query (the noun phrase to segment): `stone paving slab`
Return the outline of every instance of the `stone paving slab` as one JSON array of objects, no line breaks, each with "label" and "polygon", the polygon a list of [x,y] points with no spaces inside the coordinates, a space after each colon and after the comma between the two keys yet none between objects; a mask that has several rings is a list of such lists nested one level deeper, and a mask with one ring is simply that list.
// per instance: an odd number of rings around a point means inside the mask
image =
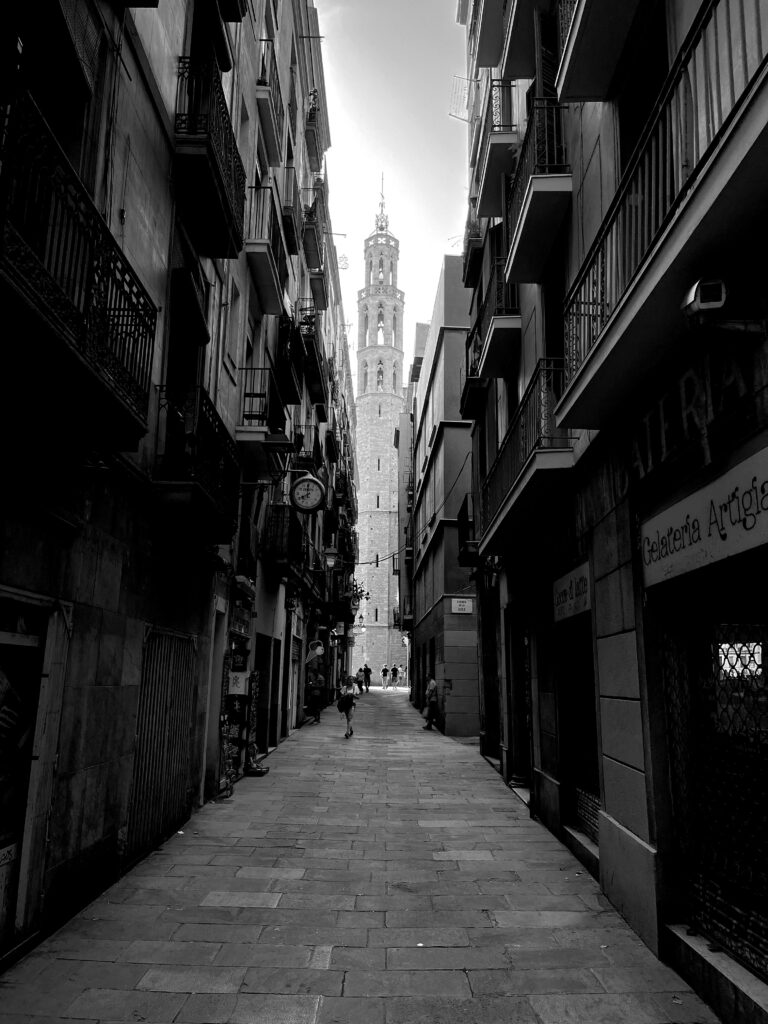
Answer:
[{"label": "stone paving slab", "polygon": [[270,758],[270,775],[240,780],[231,799],[212,802],[143,862],[0,978],[0,1024],[356,1024],[716,1024],[716,1018],[672,971],[660,964],[604,898],[595,880],[526,809],[473,747],[424,730],[404,694],[378,692],[359,701],[354,739],[344,742],[341,720],[333,708],[286,740]]}]

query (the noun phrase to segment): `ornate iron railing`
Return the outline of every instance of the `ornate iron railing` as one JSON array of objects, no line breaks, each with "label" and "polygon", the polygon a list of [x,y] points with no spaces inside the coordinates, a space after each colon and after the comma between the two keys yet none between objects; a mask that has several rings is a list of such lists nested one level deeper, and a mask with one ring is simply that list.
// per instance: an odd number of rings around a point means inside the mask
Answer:
[{"label": "ornate iron railing", "polygon": [[164,481],[193,482],[200,484],[221,517],[234,527],[239,493],[240,473],[236,443],[229,433],[213,403],[203,387],[198,386],[185,393],[177,393],[165,386],[160,386],[160,394],[159,449],[156,470],[157,478]]},{"label": "ornate iron railing", "polygon": [[157,311],[149,296],[109,230],[30,95],[20,91],[4,111],[5,129],[0,150],[0,224],[2,228],[0,260],[6,272],[46,316],[58,325],[60,333],[88,364],[141,419],[146,421]]},{"label": "ornate iron railing", "polygon": [[535,175],[564,174],[570,172],[570,166],[567,160],[563,115],[566,106],[546,98],[536,98],[533,102],[516,172],[510,184],[507,199],[507,232],[509,238],[513,238],[523,207],[525,194],[531,177]]},{"label": "ornate iron railing", "polygon": [[564,366],[563,359],[540,359],[500,446],[497,455],[481,485],[481,533],[485,532],[535,450],[565,448],[570,447],[572,439],[565,429],[555,426],[554,408],[562,393],[564,384]]},{"label": "ornate iron railing", "polygon": [[580,0],[558,0],[557,9],[557,14],[559,35],[560,55],[564,54],[568,36],[573,19],[574,14]]},{"label": "ornate iron railing", "polygon": [[495,79],[490,82],[486,101],[480,149],[482,158],[480,166],[483,166],[491,138],[494,134],[520,132],[520,126],[517,119],[514,91],[516,83],[510,80],[503,80]]},{"label": "ornate iron railing", "polygon": [[246,174],[238,149],[216,61],[201,61],[185,56],[179,58],[175,133],[181,136],[207,136],[216,159],[232,211],[234,221],[242,228]]},{"label": "ornate iron railing", "polygon": [[750,86],[764,66],[768,55],[768,15],[755,0],[708,0],[703,6],[671,70],[651,118],[642,135],[600,229],[565,301],[567,382],[573,378],[600,336],[653,246],[695,184],[709,154],[748,93]]},{"label": "ornate iron railing", "polygon": [[479,341],[483,346],[486,341],[492,318],[498,316],[507,316],[519,314],[520,310],[517,285],[505,282],[505,258],[495,258],[492,262],[492,271],[490,276],[486,295],[481,306],[477,322],[479,333]]},{"label": "ornate iron railing", "polygon": [[277,268],[280,281],[284,281],[287,274],[287,258],[281,230],[281,218],[277,216],[272,185],[256,186],[249,189],[249,197],[245,238],[251,240],[258,239],[268,241]]},{"label": "ornate iron railing", "polygon": [[270,39],[262,39],[259,61],[259,69],[258,84],[269,88],[270,94],[272,99],[278,133],[278,138],[282,138],[283,129],[285,118],[285,108],[281,92],[277,61],[274,49],[274,41]]},{"label": "ornate iron railing", "polygon": [[467,337],[464,363],[459,365],[459,394],[462,396],[467,379],[479,377],[479,364],[482,351],[482,341],[477,321]]}]

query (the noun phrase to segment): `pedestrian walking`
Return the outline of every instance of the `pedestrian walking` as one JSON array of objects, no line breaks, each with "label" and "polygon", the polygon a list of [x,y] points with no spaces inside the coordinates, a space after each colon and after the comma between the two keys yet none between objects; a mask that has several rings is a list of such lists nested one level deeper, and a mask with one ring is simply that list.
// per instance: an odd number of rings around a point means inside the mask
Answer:
[{"label": "pedestrian walking", "polygon": [[362,695],[363,691],[364,683],[364,672],[362,667],[357,670],[355,679],[358,689],[358,695]]},{"label": "pedestrian walking", "polygon": [[337,708],[339,712],[345,716],[346,726],[345,738],[350,738],[353,734],[352,721],[356,704],[354,696],[354,685],[355,681],[354,677],[349,676],[346,688],[337,702]]},{"label": "pedestrian walking", "polygon": [[382,687],[384,690],[388,689],[389,681],[389,671],[385,663],[381,669],[380,672]]},{"label": "pedestrian walking", "polygon": [[427,714],[426,716],[427,720],[423,728],[431,731],[433,727],[433,723],[436,721],[438,712],[438,697],[437,684],[433,675],[430,674],[425,695],[425,703]]},{"label": "pedestrian walking", "polygon": [[393,687],[397,689],[398,683],[398,668],[396,664],[393,664],[391,671],[391,682]]},{"label": "pedestrian walking", "polygon": [[366,662],[363,669],[364,677],[365,688],[367,693],[369,692],[371,679],[372,671]]}]

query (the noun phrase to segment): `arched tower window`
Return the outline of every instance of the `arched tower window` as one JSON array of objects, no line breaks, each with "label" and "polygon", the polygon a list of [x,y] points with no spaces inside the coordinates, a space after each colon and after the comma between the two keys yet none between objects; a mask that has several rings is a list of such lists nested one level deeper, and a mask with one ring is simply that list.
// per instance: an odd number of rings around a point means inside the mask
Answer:
[{"label": "arched tower window", "polygon": [[380,257],[379,262],[378,277],[379,283],[383,283],[384,279],[384,262],[383,257]]},{"label": "arched tower window", "polygon": [[362,387],[363,392],[367,392],[368,382],[368,364],[364,362],[363,369],[363,389]]},{"label": "arched tower window", "polygon": [[382,345],[384,344],[384,313],[383,308],[379,305],[377,321],[377,344]]},{"label": "arched tower window", "polygon": [[397,347],[397,315],[396,311],[393,312],[392,329],[392,343],[394,347]]},{"label": "arched tower window", "polygon": [[377,391],[383,391],[384,377],[384,373],[383,364],[379,362],[377,370]]},{"label": "arched tower window", "polygon": [[369,260],[368,267],[368,284],[372,286],[373,280],[373,265],[372,260]]},{"label": "arched tower window", "polygon": [[390,260],[389,267],[389,283],[390,287],[393,283],[393,262],[394,261]]},{"label": "arched tower window", "polygon": [[398,366],[396,362],[393,367],[392,382],[393,391],[397,392],[398,386]]}]

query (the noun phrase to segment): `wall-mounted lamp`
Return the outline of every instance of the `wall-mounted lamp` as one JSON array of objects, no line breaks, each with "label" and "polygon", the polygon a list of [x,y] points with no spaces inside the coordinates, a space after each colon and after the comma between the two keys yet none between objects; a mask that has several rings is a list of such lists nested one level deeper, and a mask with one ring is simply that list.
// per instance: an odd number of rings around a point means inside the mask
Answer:
[{"label": "wall-mounted lamp", "polygon": [[331,570],[335,567],[338,557],[338,550],[334,547],[327,547],[324,552],[327,569]]}]

